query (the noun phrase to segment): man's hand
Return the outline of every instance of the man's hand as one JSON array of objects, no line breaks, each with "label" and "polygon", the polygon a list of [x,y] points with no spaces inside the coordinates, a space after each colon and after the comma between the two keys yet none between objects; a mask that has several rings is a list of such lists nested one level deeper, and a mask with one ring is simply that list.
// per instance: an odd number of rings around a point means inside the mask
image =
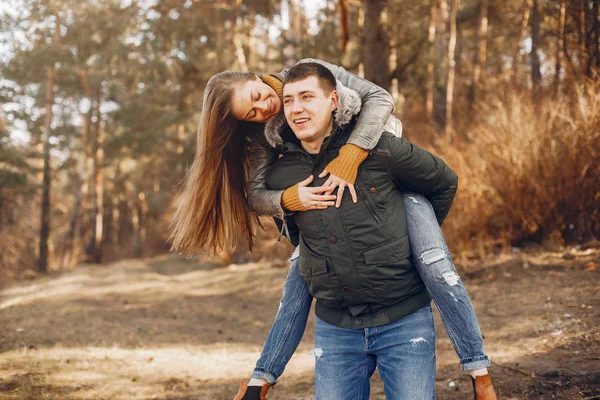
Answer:
[{"label": "man's hand", "polygon": [[298,184],[298,197],[303,207],[307,210],[311,210],[326,209],[327,207],[335,205],[336,196],[331,194],[331,192],[324,194],[318,194],[325,192],[326,188],[324,186],[316,187],[309,187],[308,185],[313,181],[314,177],[312,174],[311,176]]},{"label": "man's hand", "polygon": [[330,174],[327,170],[323,170],[319,176],[319,178],[323,178],[329,174],[330,175],[326,182],[321,186],[326,188],[325,194],[331,194],[337,186],[338,189],[337,194],[337,200],[335,205],[338,209],[340,207],[345,187],[348,187],[351,194],[352,199],[354,203],[357,203],[357,197],[354,185],[337,176]]}]

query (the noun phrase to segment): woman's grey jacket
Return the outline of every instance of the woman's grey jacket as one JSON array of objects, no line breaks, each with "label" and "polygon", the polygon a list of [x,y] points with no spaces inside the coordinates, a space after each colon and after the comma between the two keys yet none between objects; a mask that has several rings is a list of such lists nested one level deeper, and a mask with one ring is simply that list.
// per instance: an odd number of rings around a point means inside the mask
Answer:
[{"label": "woman's grey jacket", "polygon": [[[402,124],[392,115],[394,101],[388,92],[378,86],[355,75],[338,66],[317,59],[304,59],[299,62],[316,62],[326,66],[343,85],[356,91],[361,98],[362,108],[355,127],[347,142],[368,150],[372,149],[378,141],[385,126],[386,130],[400,136],[402,132]],[[267,172],[278,157],[277,150],[273,144],[264,140],[253,140],[250,147],[250,165],[248,185],[248,201],[250,209],[257,215],[262,215],[282,217],[284,213],[281,204],[281,198],[284,190],[268,190],[265,185],[265,178]],[[283,109],[278,117],[280,122],[283,115]],[[270,121],[267,126],[276,124],[276,121]],[[286,71],[282,71],[282,77],[285,76]],[[309,177],[305,176],[301,181]],[[298,182],[294,182],[291,186]]]},{"label": "woman's grey jacket", "polygon": [[[385,131],[369,156],[360,166],[355,186],[360,200],[356,203],[350,201],[348,192],[340,208],[332,207],[322,210],[300,211],[287,218],[293,242],[300,242],[299,272],[307,283],[312,296],[317,299],[316,315],[328,323],[347,328],[362,328],[382,325],[396,321],[429,303],[431,299],[418,273],[412,265],[406,219],[401,192],[405,189],[424,194],[431,203],[440,225],[448,213],[457,189],[458,179],[455,173],[440,159],[403,139]],[[303,150],[290,128],[284,125],[277,132],[266,130],[267,140],[276,144],[282,155],[267,175],[267,186],[276,190],[284,189],[320,170],[338,155],[340,149],[348,140],[356,119],[354,115],[360,110],[360,99],[338,87],[339,103],[334,115],[334,129],[331,136],[322,146],[316,159]],[[327,178],[319,178],[315,175],[313,186],[322,185]]]}]

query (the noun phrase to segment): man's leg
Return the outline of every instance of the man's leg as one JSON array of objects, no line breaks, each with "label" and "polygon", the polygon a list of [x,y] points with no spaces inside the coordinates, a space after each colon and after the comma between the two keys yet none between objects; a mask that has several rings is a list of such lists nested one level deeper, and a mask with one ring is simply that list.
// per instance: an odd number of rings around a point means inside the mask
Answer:
[{"label": "man's leg", "polygon": [[377,367],[381,375],[387,400],[435,400],[435,376],[436,372],[435,337],[435,328],[431,306],[428,305],[407,316],[396,322],[379,327],[378,335],[369,348],[377,355]]},{"label": "man's leg", "polygon": [[313,351],[315,358],[315,376],[316,400],[368,400],[370,391],[370,379],[375,369],[375,361],[374,356],[368,354],[365,348],[365,329],[356,330],[338,327],[327,323],[317,318],[315,332],[315,347]]}]

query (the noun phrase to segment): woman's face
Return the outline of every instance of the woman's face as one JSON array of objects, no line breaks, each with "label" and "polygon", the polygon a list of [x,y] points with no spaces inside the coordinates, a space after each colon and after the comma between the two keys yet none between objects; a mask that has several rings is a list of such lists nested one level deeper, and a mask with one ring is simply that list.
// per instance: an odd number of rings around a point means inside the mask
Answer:
[{"label": "woman's face", "polygon": [[281,101],[274,90],[268,85],[257,78],[256,80],[248,81],[242,84],[236,86],[233,97],[231,106],[233,115],[236,119],[260,123],[265,123],[272,117],[278,114],[281,108]]}]

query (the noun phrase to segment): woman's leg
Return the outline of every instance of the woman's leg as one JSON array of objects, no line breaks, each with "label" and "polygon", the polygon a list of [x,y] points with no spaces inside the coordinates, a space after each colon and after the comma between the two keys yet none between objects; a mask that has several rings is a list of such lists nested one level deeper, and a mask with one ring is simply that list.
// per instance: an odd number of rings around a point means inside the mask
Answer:
[{"label": "woman's leg", "polygon": [[468,371],[486,368],[491,364],[483,348],[483,341],[479,325],[471,302],[460,278],[452,261],[441,230],[436,219],[432,206],[424,196],[408,192],[403,194],[403,199],[407,217],[408,227],[413,263],[435,302],[440,314],[442,321],[460,360],[462,369]]},{"label": "woman's leg", "polygon": [[311,305],[312,299],[306,284],[298,271],[298,262],[297,251],[292,258],[290,268],[284,285],[282,298],[279,309],[265,343],[260,357],[251,378],[266,380],[269,384],[274,385],[297,348],[304,333]]}]

